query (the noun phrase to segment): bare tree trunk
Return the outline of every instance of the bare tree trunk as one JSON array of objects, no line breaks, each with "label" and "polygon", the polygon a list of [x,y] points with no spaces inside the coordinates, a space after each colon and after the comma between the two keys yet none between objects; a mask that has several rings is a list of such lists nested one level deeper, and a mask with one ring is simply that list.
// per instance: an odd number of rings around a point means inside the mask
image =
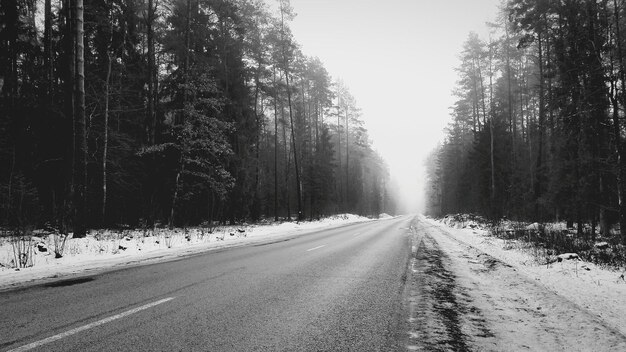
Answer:
[{"label": "bare tree trunk", "polygon": [[107,164],[108,142],[108,128],[109,112],[110,90],[111,62],[112,60],[110,52],[107,56],[107,71],[105,85],[105,103],[103,135],[103,145],[102,168],[102,197],[101,220],[101,224],[104,225],[106,217],[107,189]]},{"label": "bare tree trunk", "polygon": [[[1,1],[0,3],[3,7],[3,11],[6,19],[6,23],[2,23],[3,30],[8,48],[8,52],[6,56],[6,61],[0,63],[0,92],[8,104],[8,111],[15,112],[15,102],[17,91],[18,78],[17,77],[17,61],[18,53],[17,49],[18,27],[18,5],[16,1]],[[12,154],[11,169],[8,180],[8,189],[5,206],[5,220],[9,223],[12,210],[12,205],[13,181],[16,158],[15,154],[15,143],[12,144]]]},{"label": "bare tree trunk", "polygon": [[[616,149],[618,157],[618,175],[617,183],[618,191],[619,213],[620,232],[622,240],[622,243],[626,244],[626,161],[624,157],[624,151],[623,142],[621,136],[621,127],[619,119],[618,106],[615,104],[613,120],[616,142]],[[617,54],[620,67],[620,79],[622,88],[623,102],[626,102],[626,77],[621,40],[619,8],[616,0],[613,0],[614,7],[615,27],[615,40],[617,44]]]},{"label": "bare tree trunk", "polygon": [[[158,99],[158,81],[154,39],[154,30],[156,11],[158,7],[158,0],[148,0],[146,13],[144,18],[146,29],[147,63],[146,77],[147,83],[147,99],[146,114],[144,124],[145,136],[145,140],[148,145],[156,145],[157,123],[157,112],[156,114]],[[155,208],[156,186],[151,177],[148,177],[144,183],[147,195],[147,204],[146,227],[154,227],[155,221]],[[153,153],[150,158],[151,164],[149,165],[153,168],[156,164],[156,157]]]},{"label": "bare tree trunk", "polygon": [[[182,113],[181,111],[180,123],[185,124],[185,105],[187,102],[187,87],[186,89],[189,74],[190,62],[190,51],[191,41],[190,37],[191,25],[191,0],[187,0],[186,15],[185,47],[185,55],[183,71],[183,86]],[[176,174],[170,212],[169,225],[170,229],[174,227],[175,211],[178,198],[179,190],[182,186],[182,181],[181,177],[184,173],[185,160],[184,159],[184,147],[181,147],[179,162],[179,169]]]},{"label": "bare tree trunk", "polygon": [[282,47],[283,61],[284,67],[283,67],[285,75],[288,103],[290,125],[292,133],[292,145],[294,157],[294,164],[296,180],[296,189],[298,211],[297,220],[303,220],[304,216],[302,209],[302,202],[300,174],[298,159],[296,136],[295,137],[296,132],[294,127],[292,107],[291,88],[289,78],[289,71],[284,38],[284,14],[281,2],[281,27]]},{"label": "bare tree trunk", "polygon": [[480,67],[480,63],[476,57],[474,60],[476,63],[476,67],[479,79],[481,94],[482,105],[483,117],[483,125],[486,125],[487,114],[486,109],[486,102],[484,84],[482,76],[482,71]]},{"label": "bare tree trunk", "polygon": [[315,106],[315,147],[316,153],[319,149],[319,126],[321,118],[320,117],[320,113],[321,109],[320,108],[320,104],[317,100],[317,98],[316,97]]},{"label": "bare tree trunk", "polygon": [[75,0],[75,12],[76,16],[75,23],[75,46],[76,54],[75,58],[76,72],[76,90],[75,112],[76,114],[74,122],[75,130],[75,175],[74,179],[75,187],[75,199],[74,238],[86,237],[86,156],[87,152],[86,139],[85,107],[84,70],[84,41],[83,18],[83,0]]},{"label": "bare tree trunk", "polygon": [[491,179],[491,187],[490,197],[491,201],[492,211],[495,211],[496,207],[495,202],[496,187],[495,186],[495,173],[494,140],[494,120],[493,122],[494,117],[492,116],[489,121],[490,135],[490,157]]},{"label": "bare tree trunk", "polygon": [[507,95],[508,111],[511,130],[511,147],[512,165],[515,165],[516,154],[515,150],[516,150],[517,127],[517,123],[515,119],[514,108],[513,104],[512,81],[512,69],[510,61],[509,42],[510,40],[508,23],[505,21],[504,25],[505,29],[506,39],[505,43],[506,47],[505,52],[506,59],[507,81]]},{"label": "bare tree trunk", "polygon": [[525,93],[527,90],[527,73],[526,71],[527,67],[526,63],[523,58],[520,63],[521,76],[519,97],[520,101],[520,125],[521,141],[523,145],[527,139],[527,123],[524,121],[528,119],[525,116],[525,109],[528,105],[525,97]]},{"label": "bare tree trunk", "polygon": [[541,33],[538,33],[538,50],[539,72],[539,126],[538,147],[535,171],[536,177],[534,188],[534,213],[535,220],[540,221],[539,199],[542,194],[541,182],[542,172],[543,150],[544,129],[545,121],[544,78],[544,71],[542,37]]},{"label": "bare tree trunk", "polygon": [[[547,168],[545,174],[550,174],[555,165],[556,151],[556,136],[555,113],[553,107],[553,100],[554,98],[552,76],[548,71],[547,78],[546,95],[547,101],[543,104],[547,106],[547,118],[548,118],[546,131],[547,136],[546,140],[548,151],[546,154],[547,158],[545,167]],[[546,37],[546,54],[545,56],[546,68],[550,67],[550,63],[552,55],[551,52],[551,45],[549,41],[549,36]],[[555,211],[556,219],[558,223],[559,209],[562,205],[557,202]]]},{"label": "bare tree trunk", "polygon": [[348,109],[349,111],[348,105],[346,105],[346,114],[345,118],[346,128],[346,173],[345,202],[346,202],[345,209],[346,209],[350,211],[349,206],[350,205],[349,200],[349,184],[350,186],[349,177],[349,114]]},{"label": "bare tree trunk", "polygon": [[110,107],[110,85],[112,66],[112,55],[111,51],[112,41],[112,33],[113,31],[110,11],[109,13],[109,40],[106,51],[107,55],[107,71],[105,79],[105,103],[103,127],[103,143],[102,166],[102,194],[100,220],[101,226],[104,226],[106,219],[107,189],[107,169],[108,147],[108,136]]},{"label": "bare tree trunk", "polygon": [[338,146],[337,150],[338,156],[338,165],[337,178],[339,190],[338,194],[339,194],[338,204],[342,207],[341,212],[346,211],[343,202],[343,198],[342,175],[341,177],[342,171],[341,144],[341,135],[340,126],[341,128],[340,117],[339,99],[338,97],[337,108],[337,130]]},{"label": "bare tree trunk", "polygon": [[57,225],[62,233],[68,233],[71,222],[73,205],[72,204],[74,188],[74,169],[75,159],[74,155],[75,143],[75,129],[74,125],[75,113],[75,68],[76,56],[74,23],[75,11],[70,0],[63,0],[64,26],[65,67],[64,74],[64,111],[65,115],[64,124],[64,129],[67,133],[64,137],[65,144],[64,177],[64,195],[61,202],[58,214]]},{"label": "bare tree trunk", "polygon": [[[478,89],[475,77],[472,73],[472,81],[473,97],[472,101],[473,113],[473,132],[480,131],[480,111],[478,99],[479,99],[478,94]],[[475,64],[475,60],[472,58],[472,70],[476,70]],[[484,103],[483,106],[484,109]],[[482,88],[482,83],[481,86]]]},{"label": "bare tree trunk", "polygon": [[8,224],[10,221],[10,215],[12,211],[12,187],[15,169],[16,159],[16,149],[14,144],[12,151],[11,166],[9,176],[7,194],[7,198],[5,208],[5,222]]},{"label": "bare tree trunk", "polygon": [[7,20],[2,26],[7,46],[9,51],[6,56],[6,60],[0,67],[0,92],[9,103],[9,108],[13,111],[16,97],[18,80],[17,74],[18,54],[17,46],[18,32],[18,4],[16,0],[6,0],[0,2],[3,8],[4,16]]},{"label": "bare tree trunk", "polygon": [[[495,150],[494,145],[494,123],[495,115],[494,110],[493,87],[492,51],[492,44],[490,40],[489,47],[489,73],[489,87],[490,109],[489,127],[490,139],[490,167],[491,171],[490,188],[490,201],[491,205],[490,213],[495,217],[497,208],[495,202],[496,196],[495,173],[495,158],[494,154]],[[483,102],[484,105],[484,99]]]},{"label": "bare tree trunk", "polygon": [[178,198],[179,189],[182,187],[182,183],[181,176],[184,172],[184,163],[182,155],[179,162],[181,169],[177,172],[175,180],[174,190],[171,208],[170,210],[169,227],[172,230],[174,226],[175,210]]},{"label": "bare tree trunk", "polygon": [[[302,121],[304,128],[304,134],[303,139],[306,140],[309,132],[308,129],[308,117],[307,113],[305,89],[304,81],[304,77],[300,77],[300,89],[302,109]],[[301,155],[300,161],[303,168],[306,163],[309,156],[309,151],[307,147],[306,142],[304,142],[300,149]],[[302,219],[305,219],[307,199],[310,194],[304,190],[304,186],[301,186],[302,190],[302,200],[303,204],[302,215]],[[295,83],[294,87],[298,85]]]},{"label": "bare tree trunk", "polygon": [[48,102],[51,106],[53,99],[53,67],[52,44],[52,19],[51,0],[45,0],[44,19],[44,66],[46,74],[46,91]]},{"label": "bare tree trunk", "polygon": [[274,67],[273,72],[274,101],[274,220],[278,222],[278,118],[277,105],[278,93],[276,77],[276,70]]},{"label": "bare tree trunk", "polygon": [[262,122],[258,112],[259,96],[260,87],[259,86],[259,76],[261,68],[261,59],[259,62],[255,75],[254,109],[255,123],[257,129],[255,133],[255,163],[254,184],[252,212],[252,217],[255,221],[259,219],[260,215],[260,199],[259,195],[260,175],[260,151],[261,135],[262,127],[261,129]]},{"label": "bare tree trunk", "polygon": [[[187,0],[186,15],[186,20],[185,43],[185,50],[184,69],[183,67],[184,73],[184,78],[185,87],[188,79],[190,60],[190,48],[191,42],[190,44],[191,20],[191,0]],[[183,100],[186,101],[186,88],[184,88],[184,95]]]},{"label": "bare tree trunk", "polygon": [[284,156],[285,160],[285,178],[284,191],[286,199],[286,206],[287,220],[291,222],[291,213],[290,202],[291,198],[290,191],[290,184],[291,154],[289,150],[289,145],[290,143],[286,133],[286,125],[284,113],[284,108],[281,104],[280,111],[281,109],[282,127],[282,131],[285,150]]},{"label": "bare tree trunk", "polygon": [[289,114],[291,131],[291,135],[292,145],[294,157],[294,164],[296,180],[296,193],[297,199],[298,213],[297,220],[303,220],[302,203],[301,187],[300,174],[297,149],[296,136],[295,137],[296,132],[294,127],[292,109],[291,94],[290,90],[289,77],[288,71],[285,72],[286,78],[287,92],[288,100]]},{"label": "bare tree trunk", "polygon": [[156,115],[155,108],[156,94],[155,90],[156,80],[155,57],[154,46],[154,37],[153,28],[155,12],[155,7],[154,0],[148,0],[148,4],[146,24],[147,28],[147,41],[148,51],[147,64],[148,68],[147,71],[148,75],[147,120],[149,128],[148,135],[148,140],[150,145],[155,145],[156,129]]}]

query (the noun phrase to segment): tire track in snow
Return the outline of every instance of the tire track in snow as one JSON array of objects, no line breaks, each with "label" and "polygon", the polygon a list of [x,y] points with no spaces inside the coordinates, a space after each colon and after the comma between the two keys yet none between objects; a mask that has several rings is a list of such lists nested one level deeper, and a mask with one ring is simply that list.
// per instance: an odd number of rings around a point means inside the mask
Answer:
[{"label": "tire track in snow", "polygon": [[524,350],[543,351],[611,351],[626,350],[626,337],[617,330],[604,322],[598,316],[550,290],[536,281],[529,278],[509,265],[470,245],[438,226],[422,226],[425,236],[437,242],[439,248],[445,253],[444,260],[449,264],[448,269],[456,274],[456,282],[472,306],[480,308],[480,318],[493,335],[485,336],[465,334],[472,337],[468,343],[472,350],[489,351],[520,351]]},{"label": "tire track in snow", "polygon": [[409,338],[407,346],[408,350],[439,351],[472,351],[471,339],[476,336],[489,339],[493,339],[493,335],[485,326],[485,322],[479,309],[471,304],[467,294],[457,283],[455,273],[449,269],[449,259],[430,235],[417,226],[412,226],[413,240],[413,257],[411,263],[411,271],[412,275],[409,285]]}]

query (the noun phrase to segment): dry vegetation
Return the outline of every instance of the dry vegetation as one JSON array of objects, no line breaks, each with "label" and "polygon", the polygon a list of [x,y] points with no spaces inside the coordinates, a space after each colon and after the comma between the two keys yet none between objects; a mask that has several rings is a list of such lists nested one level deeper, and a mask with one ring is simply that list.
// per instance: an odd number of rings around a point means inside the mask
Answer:
[{"label": "dry vegetation", "polygon": [[594,231],[591,226],[586,225],[582,227],[582,232],[578,232],[576,228],[569,228],[563,223],[532,223],[516,222],[505,219],[495,222],[490,222],[482,217],[470,214],[446,215],[443,222],[456,227],[482,229],[486,230],[487,234],[504,240],[506,249],[520,249],[532,253],[538,263],[550,263],[560,260],[558,256],[567,253],[575,253],[582,260],[606,267],[617,268],[626,267],[626,247],[621,244],[618,230],[612,229],[606,237]]}]

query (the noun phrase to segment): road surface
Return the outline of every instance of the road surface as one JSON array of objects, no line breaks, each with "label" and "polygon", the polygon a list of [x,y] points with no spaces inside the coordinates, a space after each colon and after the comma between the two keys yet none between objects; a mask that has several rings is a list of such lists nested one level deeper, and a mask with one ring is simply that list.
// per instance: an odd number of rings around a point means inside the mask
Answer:
[{"label": "road surface", "polygon": [[140,266],[0,293],[0,351],[625,351],[626,343],[624,333],[592,312],[549,290],[509,265],[469,245],[440,224],[417,217],[401,217],[322,230],[281,240],[210,252],[164,263]]},{"label": "road surface", "polygon": [[410,216],[344,226],[274,242],[210,252],[173,261],[109,272],[94,276],[73,278],[15,291],[0,293],[0,350],[35,351],[391,351],[402,350],[406,339],[405,284],[410,255]]}]

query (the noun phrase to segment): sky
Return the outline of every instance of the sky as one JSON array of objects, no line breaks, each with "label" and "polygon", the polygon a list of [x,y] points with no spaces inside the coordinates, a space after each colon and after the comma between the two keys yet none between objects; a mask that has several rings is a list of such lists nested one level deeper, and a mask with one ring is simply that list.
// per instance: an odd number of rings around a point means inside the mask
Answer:
[{"label": "sky", "polygon": [[319,57],[332,77],[342,79],[356,100],[375,148],[388,163],[392,178],[400,187],[404,207],[411,211],[420,211],[423,200],[423,159],[444,137],[444,129],[450,120],[449,108],[455,102],[451,93],[457,80],[455,69],[460,65],[459,57],[463,44],[472,30],[485,40],[489,37],[485,23],[495,19],[500,0],[290,0],[297,16],[290,25],[295,38],[305,55]]}]

